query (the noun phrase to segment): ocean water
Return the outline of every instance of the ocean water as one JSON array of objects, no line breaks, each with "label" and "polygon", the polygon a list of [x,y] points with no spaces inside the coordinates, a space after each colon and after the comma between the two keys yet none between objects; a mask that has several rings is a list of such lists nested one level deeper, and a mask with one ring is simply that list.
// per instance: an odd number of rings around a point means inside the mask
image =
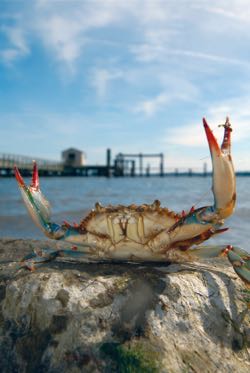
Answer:
[{"label": "ocean water", "polygon": [[[51,203],[53,220],[59,224],[64,220],[71,222],[79,222],[94,205],[97,201],[104,205],[111,204],[152,203],[156,198],[161,201],[162,206],[167,207],[177,212],[190,209],[193,204],[197,207],[213,204],[213,195],[211,189],[212,181],[210,177],[197,177],[170,176],[163,178],[154,177],[146,178],[113,178],[109,179],[92,177],[88,178],[77,177],[67,178],[60,177],[56,178],[40,178],[41,189]],[[22,201],[21,196],[14,178],[0,178],[0,237],[27,238],[42,239],[44,236],[29,217]],[[237,177],[237,203],[235,213],[225,222],[225,226],[230,230],[207,241],[210,244],[233,244],[244,248],[250,252],[250,177]]]}]

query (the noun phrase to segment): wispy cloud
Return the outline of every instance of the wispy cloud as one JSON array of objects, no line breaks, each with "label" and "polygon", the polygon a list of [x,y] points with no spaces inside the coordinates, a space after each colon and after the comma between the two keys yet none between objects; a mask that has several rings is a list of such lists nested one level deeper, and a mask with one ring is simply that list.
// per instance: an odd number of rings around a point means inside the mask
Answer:
[{"label": "wispy cloud", "polygon": [[174,103],[181,102],[192,102],[196,101],[199,96],[199,89],[186,78],[180,74],[177,76],[174,74],[169,73],[167,74],[161,71],[152,72],[154,73],[155,82],[158,81],[159,87],[160,92],[156,95],[152,97],[141,100],[134,105],[133,112],[144,115],[150,117],[157,113],[157,112],[165,109],[169,106]]},{"label": "wispy cloud", "polygon": [[[99,1],[65,2],[60,0],[60,7],[57,1],[38,0],[29,3],[29,7],[24,5],[17,10],[18,17],[14,26],[3,26],[8,32],[10,43],[14,47],[14,51],[9,46],[4,52],[5,60],[17,58],[18,54],[23,56],[28,54],[28,46],[31,41],[40,41],[49,52],[58,62],[66,65],[70,70],[74,70],[76,62],[84,55],[87,44],[92,33],[100,32],[111,26],[125,30],[129,33],[129,28],[133,27],[137,37],[131,39],[127,47],[139,62],[149,62],[161,60],[166,60],[170,56],[193,58],[228,64],[247,64],[247,62],[231,55],[225,56],[223,54],[207,52],[207,47],[200,44],[198,49],[180,47],[180,42],[185,36],[183,32],[183,24],[195,22],[194,27],[198,32],[193,36],[197,41],[204,35],[203,17],[206,17],[206,28],[211,27],[211,35],[213,35],[213,18],[211,14],[218,14],[227,17],[244,15],[245,19],[249,19],[250,8],[247,2],[243,1],[236,2],[232,0],[228,2],[221,1],[216,5],[208,1],[204,1],[201,6],[191,2],[190,6],[186,6],[184,2],[181,7],[169,2],[162,0],[147,1],[135,0],[124,3],[118,1],[110,0],[103,2]],[[115,34],[109,37],[111,43],[115,38]],[[249,31],[249,27],[245,24],[245,28]],[[229,11],[233,6],[234,12]]]},{"label": "wispy cloud", "polygon": [[141,102],[137,104],[137,105],[134,109],[135,112],[138,113],[142,113],[146,115],[147,116],[151,116],[158,110],[166,105],[171,101],[172,97],[173,96],[166,94],[168,93],[163,92],[152,99],[148,99]]},{"label": "wispy cloud", "polygon": [[71,65],[79,56],[81,52],[84,45],[84,38],[79,35],[80,27],[77,21],[73,19],[69,19],[55,15],[51,17],[45,21],[45,19],[41,19],[37,26],[37,30],[42,40],[47,47],[56,54],[56,58],[60,61],[62,61],[69,65]]},{"label": "wispy cloud", "polygon": [[[211,3],[203,8],[207,11],[226,18],[233,19],[237,21],[242,21],[249,22],[250,18],[250,10],[249,1],[247,0],[221,0],[215,4]],[[198,5],[196,6],[200,8],[200,4],[196,4]]]},{"label": "wispy cloud", "polygon": [[[219,143],[222,141],[223,131],[219,125],[224,123],[226,116],[229,116],[233,131],[232,137],[233,159],[236,170],[249,170],[249,147],[250,135],[249,131],[250,117],[250,97],[248,96],[243,99],[234,99],[222,102],[203,109],[206,114],[206,118],[215,135]],[[164,135],[161,138],[161,142],[168,151],[167,161],[172,167],[185,168],[189,167],[201,170],[204,162],[209,163],[211,169],[209,150],[201,119],[193,116],[193,121],[189,118],[187,122],[183,121],[178,127],[167,128]]]},{"label": "wispy cloud", "polygon": [[143,44],[130,47],[132,52],[138,61],[143,62],[151,62],[156,61],[161,62],[165,61],[172,56],[190,58],[188,59],[202,60],[215,63],[215,64],[230,65],[240,66],[250,68],[250,64],[247,60],[234,58],[221,55],[206,53],[200,51],[181,49],[176,49],[160,44]]},{"label": "wispy cloud", "polygon": [[[22,3],[16,5],[24,5],[23,7],[16,12],[20,15],[16,19],[16,26],[3,27],[5,32],[6,30],[11,44],[13,44],[17,51],[24,54],[27,50],[27,44],[28,40],[38,40],[43,43],[44,47],[60,62],[62,62],[72,70],[75,63],[84,50],[87,32],[92,29],[103,27],[110,24],[115,18],[111,3],[107,2],[107,5],[98,1],[98,6],[94,7],[88,2],[60,2],[60,4],[56,1],[51,2],[38,0],[30,3],[28,8]],[[8,23],[9,19],[3,20]],[[25,40],[23,36],[25,33]]]},{"label": "wispy cloud", "polygon": [[0,56],[3,62],[9,65],[19,58],[26,56],[30,53],[30,50],[26,39],[24,30],[23,29],[18,27],[2,26],[1,29],[2,32],[6,37],[9,43],[9,47],[3,48],[0,52]]},{"label": "wispy cloud", "polygon": [[109,70],[103,68],[99,69],[98,68],[94,70],[92,75],[91,76],[91,84],[95,89],[99,98],[104,99],[107,93],[109,83],[117,79],[121,79],[124,75],[122,71],[120,70]]},{"label": "wispy cloud", "polygon": [[[245,140],[250,140],[249,126],[250,120],[250,97],[246,97],[243,99],[234,99],[219,103],[219,104],[209,107],[205,110],[207,119],[216,136],[221,137],[221,129],[217,126],[222,123],[228,115],[229,116],[234,128],[233,141],[235,143]],[[165,142],[169,144],[181,145],[189,147],[202,147],[206,142],[204,135],[204,131],[200,122],[194,121],[192,124],[188,123],[183,123],[182,127],[166,129]]]}]

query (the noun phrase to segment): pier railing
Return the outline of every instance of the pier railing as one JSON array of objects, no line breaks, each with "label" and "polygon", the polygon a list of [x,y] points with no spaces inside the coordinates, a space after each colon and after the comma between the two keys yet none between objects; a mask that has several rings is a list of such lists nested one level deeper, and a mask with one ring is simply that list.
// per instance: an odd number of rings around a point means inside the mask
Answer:
[{"label": "pier railing", "polygon": [[[21,169],[31,170],[33,166],[33,158],[28,156],[10,154],[6,153],[0,153],[0,169],[13,169],[14,165],[15,165]],[[40,170],[47,171],[62,171],[63,167],[63,163],[58,161],[46,160],[47,159],[36,158],[36,161]]]}]

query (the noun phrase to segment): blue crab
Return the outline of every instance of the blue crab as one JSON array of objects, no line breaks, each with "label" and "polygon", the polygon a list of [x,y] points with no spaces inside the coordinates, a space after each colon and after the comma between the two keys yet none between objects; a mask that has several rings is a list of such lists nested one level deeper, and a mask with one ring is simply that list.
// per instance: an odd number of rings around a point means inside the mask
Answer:
[{"label": "blue crab", "polygon": [[103,207],[97,202],[94,209],[78,224],[72,225],[65,222],[61,225],[54,223],[51,219],[50,207],[49,203],[40,191],[37,165],[34,161],[32,180],[30,186],[26,185],[18,169],[15,166],[15,174],[25,204],[33,220],[44,233],[51,239],[68,241],[73,246],[67,250],[53,250],[48,248],[37,251],[25,257],[22,261],[23,265],[32,270],[36,264],[51,260],[58,256],[68,255],[77,258],[84,256],[93,260],[110,260],[180,262],[195,260],[199,257],[211,257],[219,255],[227,256],[235,271],[246,284],[250,286],[250,257],[248,253],[238,247],[226,246],[196,246],[214,235],[224,232],[227,228],[221,228],[225,219],[233,213],[236,200],[236,186],[235,175],[231,157],[231,126],[227,117],[224,127],[224,136],[221,148],[204,118],[203,123],[209,146],[213,165],[213,183],[214,205],[202,207],[196,209],[192,208],[188,213],[178,214],[160,206],[160,202],[156,199],[151,205],[145,204],[138,206],[134,204],[127,206],[120,205]]}]

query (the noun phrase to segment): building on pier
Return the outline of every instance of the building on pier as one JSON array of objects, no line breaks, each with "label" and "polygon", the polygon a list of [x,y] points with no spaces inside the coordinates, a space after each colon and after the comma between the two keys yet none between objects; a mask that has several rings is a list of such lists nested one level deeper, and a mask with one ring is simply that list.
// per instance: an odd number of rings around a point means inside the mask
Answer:
[{"label": "building on pier", "polygon": [[86,165],[86,153],[75,148],[69,148],[61,152],[62,157],[62,161],[64,166],[74,168],[84,166]]}]

